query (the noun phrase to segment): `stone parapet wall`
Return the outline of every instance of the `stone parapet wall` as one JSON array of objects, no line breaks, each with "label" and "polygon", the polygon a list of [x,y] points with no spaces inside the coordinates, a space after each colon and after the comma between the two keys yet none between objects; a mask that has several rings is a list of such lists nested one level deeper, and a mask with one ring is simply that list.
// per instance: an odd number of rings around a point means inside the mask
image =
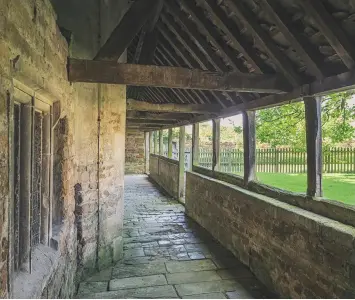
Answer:
[{"label": "stone parapet wall", "polygon": [[126,141],[125,164],[125,174],[145,174],[145,134],[143,131],[133,130],[126,130]]},{"label": "stone parapet wall", "polygon": [[151,153],[149,162],[150,166],[149,168],[150,172],[150,177],[162,188],[171,196],[178,200],[179,197],[179,189],[178,185],[179,173],[179,162],[175,160],[160,156]]},{"label": "stone parapet wall", "polygon": [[186,173],[186,213],[212,234],[215,238],[236,255],[265,284],[283,297],[288,298],[353,298],[355,294],[354,284],[355,280],[355,228],[291,205],[206,176],[190,172]]}]

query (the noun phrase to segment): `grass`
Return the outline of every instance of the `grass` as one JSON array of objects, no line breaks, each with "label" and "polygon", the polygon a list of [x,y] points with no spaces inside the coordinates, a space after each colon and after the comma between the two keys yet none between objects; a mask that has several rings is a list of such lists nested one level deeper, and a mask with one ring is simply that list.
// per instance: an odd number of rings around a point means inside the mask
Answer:
[{"label": "grass", "polygon": [[[327,199],[340,201],[347,204],[355,205],[355,174],[323,174],[323,197]],[[265,184],[289,191],[301,193],[305,193],[307,184],[307,174],[290,174],[268,173],[257,173],[257,177],[260,182]]]}]

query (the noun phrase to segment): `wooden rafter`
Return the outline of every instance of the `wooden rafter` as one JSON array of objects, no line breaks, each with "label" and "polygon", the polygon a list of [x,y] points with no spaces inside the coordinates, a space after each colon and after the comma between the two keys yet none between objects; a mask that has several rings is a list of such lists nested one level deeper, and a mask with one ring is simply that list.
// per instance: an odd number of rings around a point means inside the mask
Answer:
[{"label": "wooden rafter", "polygon": [[319,29],[339,56],[345,65],[350,69],[354,68],[355,63],[354,59],[355,55],[355,48],[339,25],[336,22],[330,13],[326,9],[322,3],[318,0],[300,0],[300,3],[303,7],[307,14],[311,16],[319,27]]},{"label": "wooden rafter", "polygon": [[321,55],[302,34],[300,34],[291,22],[291,17],[287,16],[285,12],[277,1],[273,0],[261,0],[260,4],[264,12],[265,12],[271,17],[272,17],[281,33],[282,33],[291,45],[297,52],[301,57],[309,70],[316,78],[320,79],[324,77],[323,67],[324,63]]},{"label": "wooden rafter", "polygon": [[117,61],[149,18],[154,11],[157,4],[156,0],[152,1],[142,0],[136,0],[131,6],[123,17],[121,21],[113,31],[111,35],[95,57],[94,60],[110,60]]},{"label": "wooden rafter", "polygon": [[302,80],[300,76],[296,71],[292,63],[284,53],[278,48],[273,40],[270,35],[266,33],[256,20],[255,16],[241,1],[225,0],[225,2],[228,6],[235,14],[255,36],[268,54],[277,67],[279,71],[283,74],[294,87],[296,87],[302,84]]}]

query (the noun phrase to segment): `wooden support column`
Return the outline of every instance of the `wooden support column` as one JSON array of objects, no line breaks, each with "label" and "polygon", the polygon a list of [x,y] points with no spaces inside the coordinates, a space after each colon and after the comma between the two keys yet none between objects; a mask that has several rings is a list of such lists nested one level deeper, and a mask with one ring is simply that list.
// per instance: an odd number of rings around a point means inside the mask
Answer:
[{"label": "wooden support column", "polygon": [[321,197],[323,193],[322,190],[322,142],[321,111],[321,107],[322,97],[308,97],[304,99],[305,107],[306,129],[307,153],[307,195],[311,197]]},{"label": "wooden support column", "polygon": [[213,157],[212,170],[214,171],[218,171],[220,168],[220,119],[214,119],[213,121],[212,119],[213,125],[212,139],[213,141]]},{"label": "wooden support column", "polygon": [[255,115],[255,111],[247,111],[243,113],[243,129],[244,151],[244,184],[247,186],[249,182],[255,180],[256,176],[256,172],[255,168],[256,164],[256,136]]},{"label": "wooden support column", "polygon": [[19,235],[19,246],[20,252],[19,267],[25,271],[30,271],[30,262],[31,240],[31,206],[30,202],[31,198],[32,174],[31,170],[32,154],[32,134],[33,114],[32,103],[21,106],[21,126],[20,139],[21,143],[20,150],[20,178],[21,182],[20,197],[20,221],[21,223]]},{"label": "wooden support column", "polygon": [[154,154],[158,154],[158,132],[156,131],[154,131]]},{"label": "wooden support column", "polygon": [[149,143],[150,153],[154,153],[154,132],[149,132]]},{"label": "wooden support column", "polygon": [[41,243],[45,245],[49,245],[49,225],[50,195],[50,181],[51,159],[51,117],[49,113],[43,116],[43,122],[42,151],[42,174],[41,191],[42,195],[41,204]]},{"label": "wooden support column", "polygon": [[172,158],[172,137],[173,133],[172,129],[169,129],[168,132],[168,158]]},{"label": "wooden support column", "polygon": [[199,123],[195,123],[197,124],[193,124],[192,139],[192,166],[195,165],[199,165],[199,143]]},{"label": "wooden support column", "polygon": [[181,126],[183,127],[180,127],[179,138],[179,179],[178,183],[179,189],[179,200],[183,199],[185,191],[185,126]]},{"label": "wooden support column", "polygon": [[159,155],[163,156],[164,152],[163,145],[163,130],[159,130]]},{"label": "wooden support column", "polygon": [[149,174],[149,168],[150,152],[150,132],[145,132],[145,173],[148,174]]}]

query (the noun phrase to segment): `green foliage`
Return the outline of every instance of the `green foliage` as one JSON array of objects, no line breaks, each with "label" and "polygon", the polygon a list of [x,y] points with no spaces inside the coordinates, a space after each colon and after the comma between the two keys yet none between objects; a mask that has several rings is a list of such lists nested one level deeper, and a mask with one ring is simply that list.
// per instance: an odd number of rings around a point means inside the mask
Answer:
[{"label": "green foliage", "polygon": [[[304,104],[301,102],[296,103],[268,109],[258,111],[256,116],[257,136],[258,143],[264,143],[268,144],[272,147],[285,146],[289,146],[300,149],[305,147],[306,136]],[[325,145],[332,145],[339,143],[351,141],[355,136],[355,104],[348,101],[353,97],[354,92],[342,92],[325,97],[322,102],[322,115],[323,141]]]}]

